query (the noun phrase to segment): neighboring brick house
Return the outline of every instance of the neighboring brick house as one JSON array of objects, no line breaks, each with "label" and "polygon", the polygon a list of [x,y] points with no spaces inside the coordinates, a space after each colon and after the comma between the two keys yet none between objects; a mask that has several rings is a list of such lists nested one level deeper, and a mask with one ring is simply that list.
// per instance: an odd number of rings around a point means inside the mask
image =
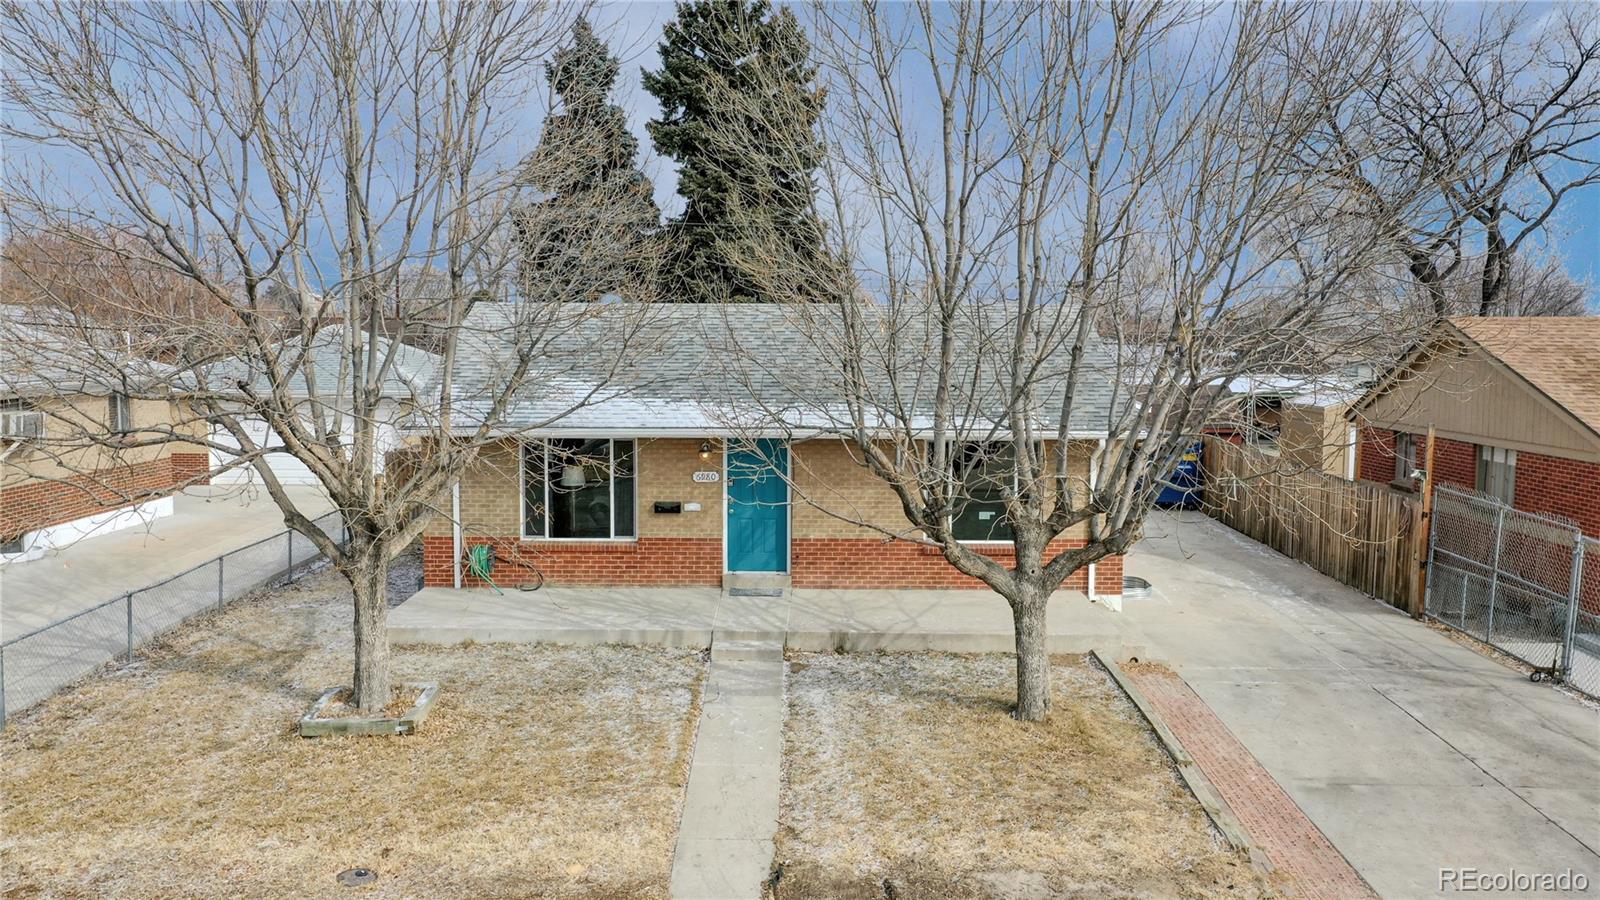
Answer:
[{"label": "neighboring brick house", "polygon": [[172,493],[187,485],[205,483],[209,470],[205,448],[178,442],[118,447],[118,435],[128,434],[131,443],[140,429],[168,428],[182,419],[168,402],[131,398],[112,387],[93,384],[70,372],[49,373],[34,365],[25,378],[9,377],[0,394],[0,549],[0,563],[26,561],[89,536],[106,533],[172,514]]},{"label": "neighboring brick house", "polygon": [[1446,320],[1350,410],[1350,420],[1360,426],[1357,477],[1414,491],[1413,472],[1421,468],[1427,431],[1431,425],[1435,432],[1433,472],[1436,482],[1484,492],[1527,512],[1557,517],[1573,522],[1587,535],[1600,537],[1600,317],[1459,318]]},{"label": "neighboring brick house", "polygon": [[[501,559],[532,561],[553,585],[723,585],[730,575],[768,576],[798,588],[982,588],[946,562],[938,548],[910,529],[895,492],[855,457],[852,443],[800,420],[781,427],[730,429],[730,411],[760,403],[769,410],[782,406],[781,390],[762,372],[737,374],[724,365],[731,356],[756,354],[800,378],[827,366],[796,357],[808,342],[794,339],[783,310],[769,304],[671,304],[647,336],[632,339],[650,348],[631,364],[624,384],[601,391],[611,397],[565,410],[546,381],[529,390],[540,398],[511,408],[504,428],[519,432],[487,448],[447,502],[456,512],[438,516],[423,537],[426,586],[477,585],[459,561],[470,544],[494,544]],[[1087,483],[1092,456],[1105,446],[1111,391],[1106,384],[1072,417],[1070,473]],[[1002,503],[969,502],[954,526],[987,556],[1013,560]],[[1122,558],[1114,555],[1072,575],[1065,586],[1114,602],[1122,588]],[[487,355],[463,350],[453,379],[459,395],[471,395]],[[489,317],[512,314],[488,304],[475,308],[464,332],[490,334],[502,330]],[[1087,532],[1080,525],[1058,538],[1055,547],[1082,546]],[[831,389],[819,380],[806,400],[814,407]],[[512,564],[501,576],[514,584],[520,577]],[[787,477],[772,477],[775,467],[786,467]],[[862,526],[874,522],[893,534]]]}]

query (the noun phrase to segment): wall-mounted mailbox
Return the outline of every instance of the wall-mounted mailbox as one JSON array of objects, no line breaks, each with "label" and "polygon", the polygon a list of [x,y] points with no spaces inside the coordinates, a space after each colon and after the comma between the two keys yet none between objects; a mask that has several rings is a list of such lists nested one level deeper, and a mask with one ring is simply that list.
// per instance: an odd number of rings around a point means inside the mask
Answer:
[{"label": "wall-mounted mailbox", "polygon": [[678,514],[682,512],[682,503],[679,501],[655,501],[653,505],[653,511],[657,514]]}]

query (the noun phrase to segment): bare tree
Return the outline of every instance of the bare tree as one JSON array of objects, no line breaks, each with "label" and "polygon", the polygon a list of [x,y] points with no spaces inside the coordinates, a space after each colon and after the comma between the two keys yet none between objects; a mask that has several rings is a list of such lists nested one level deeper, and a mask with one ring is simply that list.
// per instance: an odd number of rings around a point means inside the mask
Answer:
[{"label": "bare tree", "polygon": [[1430,30],[1430,34],[1446,51],[1451,67],[1439,79],[1443,88],[1470,99],[1485,139],[1483,148],[1451,187],[1460,193],[1482,233],[1483,250],[1477,315],[1499,315],[1512,285],[1513,262],[1520,248],[1544,228],[1573,191],[1600,182],[1600,9],[1591,3],[1564,4],[1530,22],[1517,17],[1495,29],[1480,27],[1465,39],[1449,31]]},{"label": "bare tree", "polygon": [[[1378,63],[1359,90],[1330,93],[1322,98],[1324,120],[1306,136],[1307,176],[1350,192],[1401,259],[1438,317],[1449,313],[1447,283],[1467,258],[1477,258],[1478,315],[1495,314],[1507,286],[1513,257],[1527,241],[1540,233],[1574,191],[1600,181],[1600,12],[1594,4],[1578,3],[1537,10],[1524,4],[1497,4],[1475,8],[1422,4],[1370,9],[1371,26],[1363,39]],[[1284,57],[1290,67],[1316,51],[1304,45],[1292,45]]]},{"label": "bare tree", "polygon": [[[293,528],[309,538],[351,585],[354,597],[354,698],[361,711],[379,710],[391,699],[384,582],[389,562],[415,539],[482,446],[503,437],[505,411],[556,382],[564,391],[542,406],[545,424],[588,402],[622,362],[632,315],[609,317],[614,339],[565,350],[561,338],[593,315],[582,306],[547,302],[591,294],[592,267],[554,271],[510,297],[519,247],[508,215],[522,202],[521,144],[539,65],[570,22],[569,9],[551,4],[5,4],[2,12],[8,152],[4,197],[9,234],[127,260],[206,298],[200,314],[141,303],[116,282],[98,282],[92,304],[17,253],[7,263],[33,272],[35,327],[49,333],[61,366],[118,377],[129,358],[154,355],[165,367],[157,377],[135,380],[137,395],[173,402],[174,422],[111,436],[83,427],[56,439],[128,448],[199,438],[223,469],[249,467]],[[288,453],[310,470],[342,516],[342,527],[320,528],[279,480],[269,455]],[[623,241],[580,209],[584,240],[609,249]],[[515,300],[491,317],[468,315],[479,301]],[[106,318],[139,324],[107,346]],[[408,345],[425,332],[434,357]]]},{"label": "bare tree", "polygon": [[[822,81],[828,89],[822,207],[831,256],[824,266],[768,256],[741,261],[777,297],[802,297],[820,289],[833,303],[789,305],[803,366],[779,364],[755,349],[732,355],[752,384],[790,383],[745,418],[750,430],[843,438],[864,467],[893,491],[906,520],[896,525],[834,508],[826,511],[891,538],[927,541],[954,568],[987,584],[1010,604],[1016,633],[1018,718],[1040,721],[1051,703],[1044,610],[1068,575],[1133,545],[1174,462],[1227,401],[1214,385],[1237,374],[1281,365],[1316,374],[1326,359],[1358,355],[1387,324],[1339,294],[1350,274],[1367,270],[1382,242],[1342,192],[1305,183],[1295,153],[1319,120],[1320,99],[1355,89],[1366,75],[1357,11],[1289,4],[1206,8],[1128,3],[1044,4],[819,5],[813,11]],[[972,509],[999,512],[984,518],[1009,539],[1015,557],[967,541]],[[1290,70],[1277,62],[1290,42],[1316,46],[1317,56]],[[785,115],[730,101],[729,116]]]},{"label": "bare tree", "polygon": [[1451,314],[1463,315],[1536,316],[1581,316],[1589,314],[1594,292],[1590,281],[1574,279],[1561,255],[1544,248],[1530,253],[1525,250],[1507,259],[1510,264],[1497,279],[1494,304],[1486,309],[1482,303],[1483,289],[1481,271],[1492,263],[1485,259],[1476,272],[1468,271],[1451,280],[1448,286]]}]

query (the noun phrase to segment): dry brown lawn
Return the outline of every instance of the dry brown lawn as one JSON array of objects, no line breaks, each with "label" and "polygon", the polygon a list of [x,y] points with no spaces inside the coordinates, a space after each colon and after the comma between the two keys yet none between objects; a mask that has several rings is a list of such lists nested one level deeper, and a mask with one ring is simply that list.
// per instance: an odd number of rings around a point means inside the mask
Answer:
[{"label": "dry brown lawn", "polygon": [[[395,677],[441,682],[441,697],[419,734],[401,738],[299,738],[294,722],[325,688],[349,681],[349,600],[342,581],[326,572],[189,624],[127,666],[80,683],[10,723],[0,738],[4,795],[0,815],[0,890],[8,897],[329,897],[665,896],[703,676],[701,655],[684,651],[496,645],[396,649]],[[336,873],[356,865],[377,869],[377,885],[358,890],[336,886]]]},{"label": "dry brown lawn", "polygon": [[1273,891],[1243,858],[1223,845],[1137,711],[1091,659],[1056,658],[1052,715],[1045,725],[1028,725],[1011,719],[1015,666],[1010,656],[964,656],[937,654],[791,655],[784,786],[777,857],[782,869],[775,891],[779,898],[987,898],[1264,896]]}]

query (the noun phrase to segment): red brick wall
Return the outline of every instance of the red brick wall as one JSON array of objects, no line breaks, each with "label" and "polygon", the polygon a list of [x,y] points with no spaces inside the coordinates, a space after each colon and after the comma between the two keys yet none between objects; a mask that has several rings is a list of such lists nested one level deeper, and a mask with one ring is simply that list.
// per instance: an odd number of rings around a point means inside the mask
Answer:
[{"label": "red brick wall", "polygon": [[[501,559],[524,559],[538,566],[550,584],[589,585],[719,586],[723,570],[721,538],[644,538],[629,542],[530,542],[513,539],[484,540],[470,537],[467,544],[493,542]],[[792,582],[795,587],[850,589],[980,589],[986,586],[952,568],[935,547],[903,541],[888,543],[876,539],[816,538],[792,541]],[[452,539],[432,535],[424,539],[424,584],[446,587],[453,585]],[[1096,563],[1097,594],[1121,594],[1123,557],[1113,556]],[[526,580],[525,569],[496,560],[494,579],[503,586]],[[982,551],[1007,565],[1015,563],[1011,548],[996,546]],[[1068,577],[1064,588],[1086,590],[1087,567]],[[1052,549],[1081,546],[1081,541],[1062,541]],[[464,586],[481,586],[464,573]]]},{"label": "red brick wall", "polygon": [[1518,452],[1515,475],[1515,508],[1530,512],[1564,518],[1576,523],[1587,536],[1600,537],[1600,464],[1530,453]]},{"label": "red brick wall", "polygon": [[[1468,490],[1475,490],[1477,485],[1477,445],[1436,436],[1434,451],[1434,475],[1436,483],[1442,483]],[[1416,438],[1419,456],[1425,452],[1426,435],[1421,435]]]},{"label": "red brick wall", "polygon": [[[1357,472],[1358,479],[1388,484],[1394,481],[1396,432],[1387,429],[1363,428],[1359,434]],[[1434,472],[1436,481],[1470,490],[1476,487],[1477,445],[1436,436],[1434,448]],[[1426,433],[1412,435],[1418,458],[1418,468],[1424,467],[1426,459]]]},{"label": "red brick wall", "polygon": [[1395,433],[1389,430],[1369,427],[1360,429],[1357,450],[1357,478],[1361,480],[1388,483],[1392,481],[1394,473],[1395,447]]},{"label": "red brick wall", "polygon": [[164,495],[179,485],[182,480],[174,477],[175,468],[170,458],[166,457],[59,480],[35,480],[0,488],[0,536],[8,538],[24,533],[126,507]]},{"label": "red brick wall", "polygon": [[170,457],[174,481],[190,485],[204,485],[209,483],[210,460],[207,453],[172,453]]},{"label": "red brick wall", "polygon": [[1103,558],[1095,564],[1096,595],[1120,595],[1122,591],[1124,574],[1124,557],[1120,555]]},{"label": "red brick wall", "polygon": [[[889,542],[873,539],[822,538],[812,539],[794,539],[792,546],[792,582],[795,587],[839,589],[987,589],[985,584],[958,571],[945,560],[940,550],[930,545],[903,541]],[[1096,564],[1099,593],[1121,593],[1122,557],[1111,557]],[[1015,565],[1015,556],[1010,546],[994,545],[974,548],[1005,566]],[[1069,589],[1086,590],[1088,570],[1083,568],[1069,576],[1063,586]],[[1052,545],[1053,552],[1083,545],[1082,540],[1061,540]]]},{"label": "red brick wall", "polygon": [[[528,542],[512,538],[488,540],[474,537],[466,539],[466,544],[493,543],[498,557],[508,560],[523,560],[538,567],[550,584],[587,585],[719,586],[723,569],[721,539],[698,538],[643,538],[633,541]],[[424,585],[429,586],[453,586],[452,537],[431,536],[424,538]],[[497,559],[492,576],[498,584],[515,584],[531,579],[529,571]],[[482,586],[477,580],[469,577],[463,567],[464,587]]]}]

